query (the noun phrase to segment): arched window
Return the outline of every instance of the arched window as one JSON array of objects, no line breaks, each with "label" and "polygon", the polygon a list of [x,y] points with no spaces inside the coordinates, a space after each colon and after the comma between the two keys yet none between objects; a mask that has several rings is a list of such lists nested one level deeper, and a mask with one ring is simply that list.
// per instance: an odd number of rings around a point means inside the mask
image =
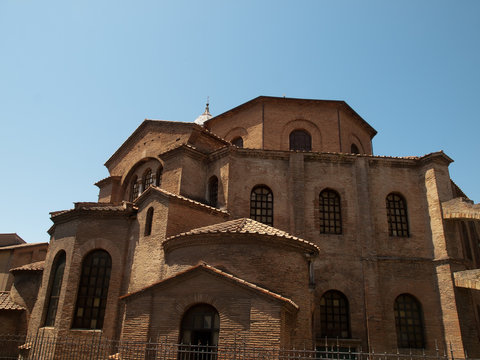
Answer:
[{"label": "arched window", "polygon": [[392,193],[387,196],[386,200],[386,204],[388,221],[389,232],[390,236],[409,237],[409,232],[407,214],[407,205],[405,200],[400,194]]},{"label": "arched window", "polygon": [[142,179],[142,192],[148,189],[149,187],[153,185],[154,181],[152,170],[149,167],[144,173]]},{"label": "arched window", "polygon": [[425,348],[424,335],[423,316],[421,304],[416,298],[409,294],[401,294],[396,299],[394,305],[395,320],[397,336],[397,344],[399,348]]},{"label": "arched window", "polygon": [[73,328],[86,329],[102,329],[104,319],[111,269],[111,257],[105,250],[94,250],[85,256],[82,262],[82,268],[73,322]]},{"label": "arched window", "polygon": [[350,330],[349,307],[348,300],[344,294],[335,290],[329,290],[321,297],[320,304],[320,313],[321,337],[334,338],[350,338]]},{"label": "arched window", "polygon": [[260,185],[253,188],[251,192],[250,205],[250,218],[257,221],[261,222],[267,225],[273,226],[273,194],[270,188],[264,185]]},{"label": "arched window", "polygon": [[45,326],[54,326],[59,301],[60,293],[62,285],[64,272],[66,261],[66,256],[65,251],[61,250],[56,256],[53,263],[51,274],[50,287],[49,294],[47,298],[48,303],[46,315],[45,320]]},{"label": "arched window", "polygon": [[477,267],[479,267],[480,265],[480,239],[477,232],[474,221],[471,221],[467,224],[469,225],[470,235],[471,238],[474,251],[474,255],[477,263]]},{"label": "arched window", "polygon": [[331,234],[341,234],[342,232],[340,198],[339,194],[335,191],[330,189],[325,189],[320,193],[319,198],[319,213],[320,229],[320,233]]},{"label": "arched window", "polygon": [[236,146],[240,148],[243,148],[243,141],[242,137],[237,137],[231,140],[232,145]]},{"label": "arched window", "polygon": [[467,228],[465,222],[461,221],[460,224],[462,232],[462,237],[464,245],[465,250],[465,254],[468,260],[473,260],[472,255],[472,251],[470,243],[470,239]]},{"label": "arched window", "polygon": [[154,211],[153,207],[150,207],[147,212],[145,223],[145,226],[144,235],[147,236],[151,235],[152,228],[152,224]]},{"label": "arched window", "polygon": [[296,150],[311,151],[311,137],[309,133],[307,131],[303,130],[295,130],[290,133],[289,141],[290,139],[290,150]]},{"label": "arched window", "polygon": [[351,153],[354,154],[360,154],[360,152],[357,146],[355,145],[357,144],[352,144],[351,147]]},{"label": "arched window", "polygon": [[157,169],[155,181],[155,186],[160,187],[162,179],[163,169],[162,165],[161,167],[160,165],[158,169]]},{"label": "arched window", "polygon": [[218,199],[218,179],[216,176],[212,176],[209,180],[208,185],[208,196],[209,204],[214,207],[217,207]]},{"label": "arched window", "polygon": [[134,176],[132,179],[130,189],[130,201],[133,202],[139,195],[139,185],[137,176]]},{"label": "arched window", "polygon": [[194,359],[211,360],[216,358],[216,348],[218,343],[220,324],[220,318],[216,309],[210,305],[206,304],[199,304],[190,308],[184,315],[181,323],[180,344],[184,344],[187,346],[181,346],[179,352],[179,360]]}]

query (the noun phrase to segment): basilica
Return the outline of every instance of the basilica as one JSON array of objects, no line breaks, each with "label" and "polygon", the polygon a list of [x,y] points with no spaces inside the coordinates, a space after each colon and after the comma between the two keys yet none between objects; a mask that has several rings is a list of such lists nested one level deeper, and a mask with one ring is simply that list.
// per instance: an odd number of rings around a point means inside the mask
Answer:
[{"label": "basilica", "polygon": [[219,346],[240,338],[246,346],[281,348],[316,346],[330,342],[356,349],[374,349],[378,352],[421,351],[429,353],[452,346],[456,356],[480,357],[480,269],[480,204],[474,204],[450,178],[448,167],[453,160],[441,151],[409,157],[374,156],[371,141],[378,132],[344,101],[317,100],[260,96],[214,117],[207,108],[193,123],[146,119],[105,163],[109,176],[98,181],[98,202],[77,202],[72,209],[51,212],[50,244],[44,262],[36,262],[35,278],[29,266],[16,269],[9,299],[25,311],[27,333],[87,338],[97,332],[110,339],[143,341],[162,338],[174,343]]}]

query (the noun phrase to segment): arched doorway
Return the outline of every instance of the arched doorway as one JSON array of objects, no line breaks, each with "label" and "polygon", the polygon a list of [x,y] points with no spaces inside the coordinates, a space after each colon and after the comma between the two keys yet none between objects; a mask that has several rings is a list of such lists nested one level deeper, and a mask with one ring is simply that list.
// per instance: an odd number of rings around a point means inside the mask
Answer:
[{"label": "arched doorway", "polygon": [[218,312],[213,306],[206,304],[197,304],[188,309],[182,318],[180,336],[180,344],[185,344],[179,350],[179,360],[193,359],[212,360],[216,359],[216,354],[218,342],[220,324],[220,320]]}]

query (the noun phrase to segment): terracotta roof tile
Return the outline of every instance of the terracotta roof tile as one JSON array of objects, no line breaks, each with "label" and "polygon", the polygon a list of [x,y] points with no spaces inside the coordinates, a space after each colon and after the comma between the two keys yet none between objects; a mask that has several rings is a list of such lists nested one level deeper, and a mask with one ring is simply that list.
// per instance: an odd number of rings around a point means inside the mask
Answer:
[{"label": "terracotta roof tile", "polygon": [[178,234],[167,238],[166,241],[185,236],[205,234],[226,233],[256,234],[274,236],[294,240],[315,248],[319,250],[316,245],[303,239],[299,238],[281,230],[264,224],[249,218],[241,218],[232,220],[216,224],[190,230],[190,231]]},{"label": "terracotta roof tile", "polygon": [[120,204],[103,203],[95,202],[78,202],[74,203],[75,207],[73,209],[50,212],[51,218],[57,217],[57,216],[73,212],[80,210],[85,211],[100,211],[121,212],[130,211],[132,204],[124,201]]},{"label": "terracotta roof tile", "polygon": [[10,297],[10,292],[6,291],[1,291],[0,294],[0,310],[25,310],[23,307],[15,303]]},{"label": "terracotta roof tile", "polygon": [[22,244],[14,245],[0,247],[0,251],[5,250],[13,250],[27,247],[44,246],[48,246],[48,243],[26,243]]},{"label": "terracotta roof tile", "polygon": [[315,156],[328,155],[337,155],[355,157],[362,157],[374,159],[388,159],[411,160],[421,160],[430,157],[439,155],[445,157],[448,161],[452,161],[442,150],[435,152],[430,153],[420,156],[389,156],[383,155],[361,154],[356,154],[344,152],[319,152],[299,150],[280,150],[264,149],[250,148],[246,147],[240,148],[233,146],[236,150],[241,152],[244,151],[252,151],[266,153],[282,153],[287,154],[292,152],[303,153],[309,155]]},{"label": "terracotta roof tile", "polygon": [[220,275],[228,278],[247,287],[251,288],[273,297],[277,299],[288,303],[294,307],[294,308],[298,309],[298,305],[297,305],[290,299],[278,294],[254,284],[223,271],[207,264],[204,263],[199,265],[209,270]]},{"label": "terracotta roof tile", "polygon": [[175,198],[182,201],[211,210],[222,213],[226,215],[230,214],[226,210],[222,210],[212,206],[204,204],[198,201],[193,200],[184,196],[172,193],[163,189],[159,188],[155,186],[151,186],[138,197],[135,201],[136,204],[139,200],[139,199],[143,199],[146,195],[147,194],[152,191],[156,191],[168,196],[169,197]]},{"label": "terracotta roof tile", "polygon": [[36,262],[28,264],[18,267],[10,269],[11,272],[16,271],[44,271],[45,261],[39,261],[37,262]]}]

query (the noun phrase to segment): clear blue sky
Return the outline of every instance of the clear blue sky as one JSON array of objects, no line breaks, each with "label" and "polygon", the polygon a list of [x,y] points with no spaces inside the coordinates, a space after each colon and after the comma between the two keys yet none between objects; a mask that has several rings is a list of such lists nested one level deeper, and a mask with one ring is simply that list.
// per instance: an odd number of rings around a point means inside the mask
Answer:
[{"label": "clear blue sky", "polygon": [[192,121],[203,111],[206,97],[210,96],[211,112],[216,115],[259,95],[344,100],[379,132],[373,141],[375,154],[400,156],[417,155],[443,150],[456,161],[450,167],[451,178],[477,203],[480,199],[478,155],[480,86],[480,1],[403,0],[399,1],[277,1],[193,1],[100,1],[0,0],[0,185],[3,195],[0,220],[0,232],[16,232],[28,242],[48,241],[49,212],[69,208],[77,201],[97,201],[98,189],[92,184],[109,175],[103,164],[145,118]]}]

